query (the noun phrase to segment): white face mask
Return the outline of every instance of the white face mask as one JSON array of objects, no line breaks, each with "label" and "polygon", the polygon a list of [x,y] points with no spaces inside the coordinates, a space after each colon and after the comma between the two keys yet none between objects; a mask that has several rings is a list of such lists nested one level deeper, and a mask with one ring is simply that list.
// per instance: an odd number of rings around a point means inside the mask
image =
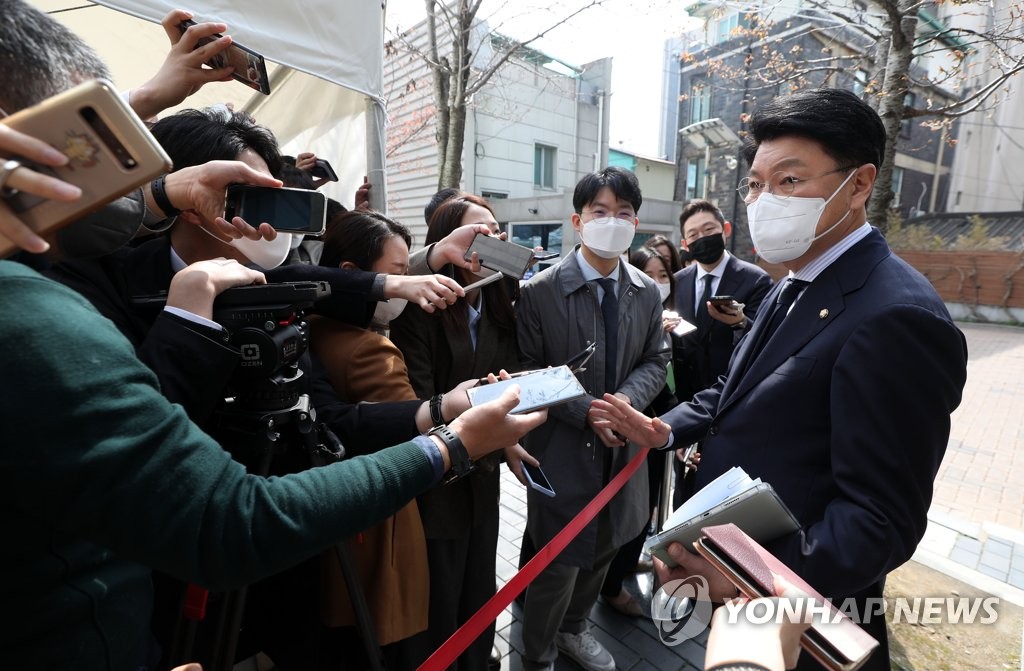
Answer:
[{"label": "white face mask", "polygon": [[267,270],[280,266],[287,257],[291,249],[292,235],[288,233],[278,233],[274,241],[267,241],[263,239],[253,240],[244,237],[230,241],[229,244],[236,248],[252,262]]},{"label": "white face mask", "polygon": [[661,299],[661,302],[664,303],[669,297],[671,290],[671,285],[668,283],[658,283],[657,285]]},{"label": "white face mask", "polygon": [[392,298],[386,301],[378,301],[371,321],[372,325],[379,327],[386,328],[392,320],[396,319],[406,308],[408,300],[400,298]]},{"label": "white face mask", "polygon": [[820,235],[815,234],[821,215],[828,204],[855,174],[854,169],[828,199],[791,196],[787,198],[781,198],[765,191],[753,202],[747,205],[748,224],[750,233],[756,252],[768,263],[782,263],[796,259],[805,253],[814,241],[826,235],[845,220],[850,210]]},{"label": "white face mask", "polygon": [[628,250],[633,240],[635,227],[634,222],[614,217],[603,217],[605,218],[594,219],[583,224],[580,234],[583,244],[601,258],[614,259]]}]

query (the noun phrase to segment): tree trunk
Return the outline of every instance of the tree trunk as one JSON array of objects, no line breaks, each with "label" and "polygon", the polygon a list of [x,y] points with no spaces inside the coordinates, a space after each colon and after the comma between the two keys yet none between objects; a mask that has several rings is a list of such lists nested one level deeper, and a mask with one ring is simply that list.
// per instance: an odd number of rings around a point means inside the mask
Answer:
[{"label": "tree trunk", "polygon": [[885,65],[884,79],[879,96],[878,111],[885,131],[886,143],[882,161],[868,207],[867,216],[869,222],[885,231],[887,227],[889,208],[893,198],[892,180],[897,141],[904,114],[904,97],[909,88],[909,77],[917,20],[916,0],[899,0],[895,3],[889,2],[884,3],[891,28],[888,54]]}]

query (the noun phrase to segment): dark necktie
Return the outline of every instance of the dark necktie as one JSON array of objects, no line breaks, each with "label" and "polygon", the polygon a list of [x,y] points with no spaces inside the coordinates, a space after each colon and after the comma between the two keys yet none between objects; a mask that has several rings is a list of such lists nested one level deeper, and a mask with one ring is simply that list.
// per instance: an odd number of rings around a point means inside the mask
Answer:
[{"label": "dark necktie", "polygon": [[697,307],[695,315],[697,325],[701,334],[707,333],[711,319],[707,306],[707,303],[710,299],[712,295],[712,288],[713,276],[709,274],[705,274],[702,279],[704,284],[701,301]]},{"label": "dark necktie", "polygon": [[765,329],[759,335],[758,340],[753,349],[748,361],[752,362],[768,342],[774,333],[779,327],[796,299],[802,291],[809,283],[803,280],[787,279],[786,283],[778,296],[772,311],[768,318],[768,322]]},{"label": "dark necktie", "polygon": [[603,297],[601,303],[601,309],[604,323],[606,348],[604,370],[605,368],[605,393],[615,393],[616,385],[618,317],[618,301],[615,291],[616,282],[610,278],[602,278],[597,280],[603,290]]}]

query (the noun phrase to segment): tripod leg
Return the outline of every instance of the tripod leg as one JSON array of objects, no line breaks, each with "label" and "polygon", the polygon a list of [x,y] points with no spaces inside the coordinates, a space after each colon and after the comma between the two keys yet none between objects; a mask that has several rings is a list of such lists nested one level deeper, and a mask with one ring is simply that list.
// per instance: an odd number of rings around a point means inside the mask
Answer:
[{"label": "tripod leg", "polygon": [[343,542],[334,546],[337,558],[349,595],[358,630],[362,638],[367,656],[373,671],[384,671],[385,665],[382,652],[377,642],[377,638],[367,602],[347,544]]}]

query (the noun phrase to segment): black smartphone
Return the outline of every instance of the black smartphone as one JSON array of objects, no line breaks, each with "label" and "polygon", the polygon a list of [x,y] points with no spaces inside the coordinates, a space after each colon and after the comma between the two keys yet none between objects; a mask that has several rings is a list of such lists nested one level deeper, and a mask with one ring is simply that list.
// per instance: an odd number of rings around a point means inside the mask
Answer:
[{"label": "black smartphone", "polygon": [[254,227],[264,222],[269,223],[277,231],[293,232],[308,235],[321,235],[325,229],[326,207],[327,199],[325,195],[315,190],[267,187],[239,184],[228,186],[224,219],[229,220],[238,215]]},{"label": "black smartphone", "polygon": [[464,256],[466,260],[470,260],[472,252],[477,252],[481,266],[501,272],[504,276],[517,279],[521,279],[533,261],[533,250],[517,244],[505,241],[493,236],[481,234],[477,234]]},{"label": "black smartphone", "polygon": [[559,253],[551,251],[552,252],[548,252],[535,252],[533,258],[534,261],[544,261],[560,257],[559,256]]},{"label": "black smartphone", "polygon": [[[212,57],[205,64],[214,69],[229,66],[233,67],[232,78],[266,95],[270,94],[271,90],[264,57],[260,54],[234,41],[228,48]],[[222,37],[219,33],[203,38],[198,41],[195,48],[199,48]],[[181,22],[177,27],[183,35],[190,25],[196,25],[194,20],[188,19]]]},{"label": "black smartphone", "polygon": [[525,478],[531,488],[549,497],[555,497],[556,495],[553,488],[540,467],[532,465],[524,461],[521,464]]},{"label": "black smartphone", "polygon": [[709,300],[713,305],[728,305],[736,302],[734,297],[729,295],[719,295],[715,296],[711,296]]},{"label": "black smartphone", "polygon": [[339,180],[338,176],[328,161],[319,158],[315,160],[314,167],[310,170],[310,174],[315,177],[329,181],[338,182]]}]

